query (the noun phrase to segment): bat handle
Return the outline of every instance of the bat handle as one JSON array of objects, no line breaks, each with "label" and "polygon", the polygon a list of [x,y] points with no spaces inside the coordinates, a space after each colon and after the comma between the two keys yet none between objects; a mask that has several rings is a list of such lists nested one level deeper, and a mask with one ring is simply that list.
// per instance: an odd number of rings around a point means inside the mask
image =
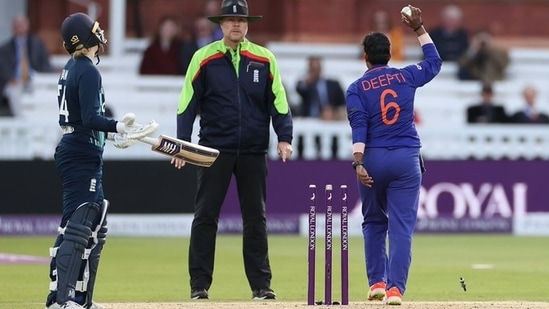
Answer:
[{"label": "bat handle", "polygon": [[143,137],[138,139],[138,140],[145,143],[155,146],[159,145],[158,144],[158,139],[153,137],[147,136]]}]

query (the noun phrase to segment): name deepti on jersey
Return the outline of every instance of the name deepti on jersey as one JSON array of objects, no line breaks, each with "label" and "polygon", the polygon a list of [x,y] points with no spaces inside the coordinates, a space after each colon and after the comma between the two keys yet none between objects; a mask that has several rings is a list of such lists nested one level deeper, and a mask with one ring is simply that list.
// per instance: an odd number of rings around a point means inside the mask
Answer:
[{"label": "name deepti on jersey", "polygon": [[[401,72],[397,72],[393,74],[385,74],[374,77],[368,80],[364,80],[361,82],[362,88],[365,91],[376,89],[384,87],[390,86],[393,82],[402,83],[406,82],[406,78],[404,76]],[[376,69],[372,71],[377,71]],[[367,72],[370,73],[372,72]]]}]

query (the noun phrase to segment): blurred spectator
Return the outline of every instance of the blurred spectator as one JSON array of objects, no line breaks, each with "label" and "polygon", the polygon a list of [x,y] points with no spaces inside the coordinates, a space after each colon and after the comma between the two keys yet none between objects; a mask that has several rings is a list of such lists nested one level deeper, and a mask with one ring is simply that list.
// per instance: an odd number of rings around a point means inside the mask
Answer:
[{"label": "blurred spectator", "polygon": [[[220,1],[216,0],[208,0],[205,2],[204,11],[204,16],[215,16],[219,15],[221,10],[221,6]],[[223,38],[223,33],[219,24],[213,23],[212,22],[210,26],[213,28],[213,36],[214,40],[219,40]]]},{"label": "blurred spectator", "polygon": [[30,28],[30,24],[29,19],[25,16],[16,16],[13,21],[12,27],[13,35],[9,40],[0,46],[0,93],[1,97],[0,104],[0,114],[7,116],[20,116],[22,112],[20,98],[23,92],[31,90],[32,82],[32,76],[37,72],[52,72],[53,69],[50,63],[50,56],[42,40],[37,36],[29,32]]},{"label": "blurred spectator", "polygon": [[0,95],[0,117],[13,116],[13,111],[12,113],[11,108],[8,100],[6,96]]},{"label": "blurred spectator", "polygon": [[392,21],[391,17],[388,11],[384,9],[378,9],[373,12],[371,20],[371,31],[379,32],[383,33],[388,36],[391,44],[391,60],[400,61],[404,59],[405,55],[405,49],[404,34],[403,29],[399,27],[394,25]]},{"label": "blurred spectator", "polygon": [[299,107],[299,112],[297,116],[319,118],[323,120],[342,120],[346,119],[345,107],[346,103],[344,93],[339,81],[323,77],[322,72],[322,58],[315,56],[308,57],[308,71],[305,77],[297,82],[296,89],[301,98],[301,103]]},{"label": "blurred spectator", "polygon": [[202,16],[196,18],[193,24],[193,30],[192,35],[190,40],[186,42],[183,46],[182,53],[182,71],[185,75],[186,72],[192,57],[197,50],[202,47],[214,41],[214,29],[212,28],[212,24],[217,25],[209,21],[206,16]]},{"label": "blurred spectator", "polygon": [[510,122],[520,124],[549,124],[549,116],[546,114],[538,110],[536,106],[537,94],[537,89],[530,85],[524,87],[522,94],[524,99],[525,106],[522,110],[518,111],[511,116]]},{"label": "blurred spectator", "polygon": [[421,125],[422,123],[421,117],[420,116],[417,110],[415,110],[414,113],[414,118],[413,120],[415,125]]},{"label": "blurred spectator", "polygon": [[105,106],[105,110],[104,115],[106,118],[114,119],[115,118],[114,113],[112,108],[108,106]]},{"label": "blurred spectator", "polygon": [[492,36],[486,32],[480,32],[472,38],[471,43],[466,53],[459,58],[459,68],[458,76],[460,80],[478,80],[485,83],[492,83],[492,82],[505,79],[506,75],[506,70],[510,61],[509,55],[507,50],[496,45]]},{"label": "blurred spectator", "polygon": [[485,83],[482,87],[481,94],[481,102],[477,104],[467,107],[467,123],[508,123],[508,117],[503,106],[494,102],[493,99],[494,96],[492,84]]},{"label": "blurred spectator", "polygon": [[457,61],[462,54],[468,49],[469,43],[469,36],[468,31],[464,28],[462,26],[463,15],[461,9],[455,5],[448,5],[442,10],[440,24],[439,26],[429,31],[429,33],[443,61]]},{"label": "blurred spectator", "polygon": [[139,73],[143,75],[183,75],[181,54],[182,56],[183,41],[180,36],[181,25],[175,17],[167,16],[161,19],[156,32],[151,43],[144,52],[140,66]]}]

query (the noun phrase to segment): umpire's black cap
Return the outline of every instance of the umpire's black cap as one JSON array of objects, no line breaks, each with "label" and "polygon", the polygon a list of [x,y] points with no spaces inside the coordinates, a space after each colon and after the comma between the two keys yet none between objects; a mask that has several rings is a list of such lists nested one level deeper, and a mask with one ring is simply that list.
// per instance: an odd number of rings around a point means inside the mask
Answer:
[{"label": "umpire's black cap", "polygon": [[209,20],[215,23],[219,23],[222,18],[229,17],[245,17],[249,22],[253,22],[258,20],[262,18],[262,16],[250,16],[248,12],[248,5],[246,0],[223,0],[221,7],[221,15],[215,16],[208,16]]}]

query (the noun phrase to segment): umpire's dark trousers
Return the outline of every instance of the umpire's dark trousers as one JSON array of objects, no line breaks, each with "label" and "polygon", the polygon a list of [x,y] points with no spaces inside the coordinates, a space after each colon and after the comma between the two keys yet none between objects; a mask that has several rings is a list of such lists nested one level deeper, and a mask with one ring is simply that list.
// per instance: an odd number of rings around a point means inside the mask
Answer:
[{"label": "umpire's dark trousers", "polygon": [[268,255],[268,248],[265,211],[267,166],[266,155],[262,154],[226,154],[222,153],[210,168],[198,168],[197,176],[197,190],[195,198],[195,209],[191,232],[189,256],[189,269],[191,289],[209,289],[212,282],[218,219],[233,174],[235,175],[243,223],[243,256],[246,275],[250,286],[252,290],[270,288],[271,272]]}]

